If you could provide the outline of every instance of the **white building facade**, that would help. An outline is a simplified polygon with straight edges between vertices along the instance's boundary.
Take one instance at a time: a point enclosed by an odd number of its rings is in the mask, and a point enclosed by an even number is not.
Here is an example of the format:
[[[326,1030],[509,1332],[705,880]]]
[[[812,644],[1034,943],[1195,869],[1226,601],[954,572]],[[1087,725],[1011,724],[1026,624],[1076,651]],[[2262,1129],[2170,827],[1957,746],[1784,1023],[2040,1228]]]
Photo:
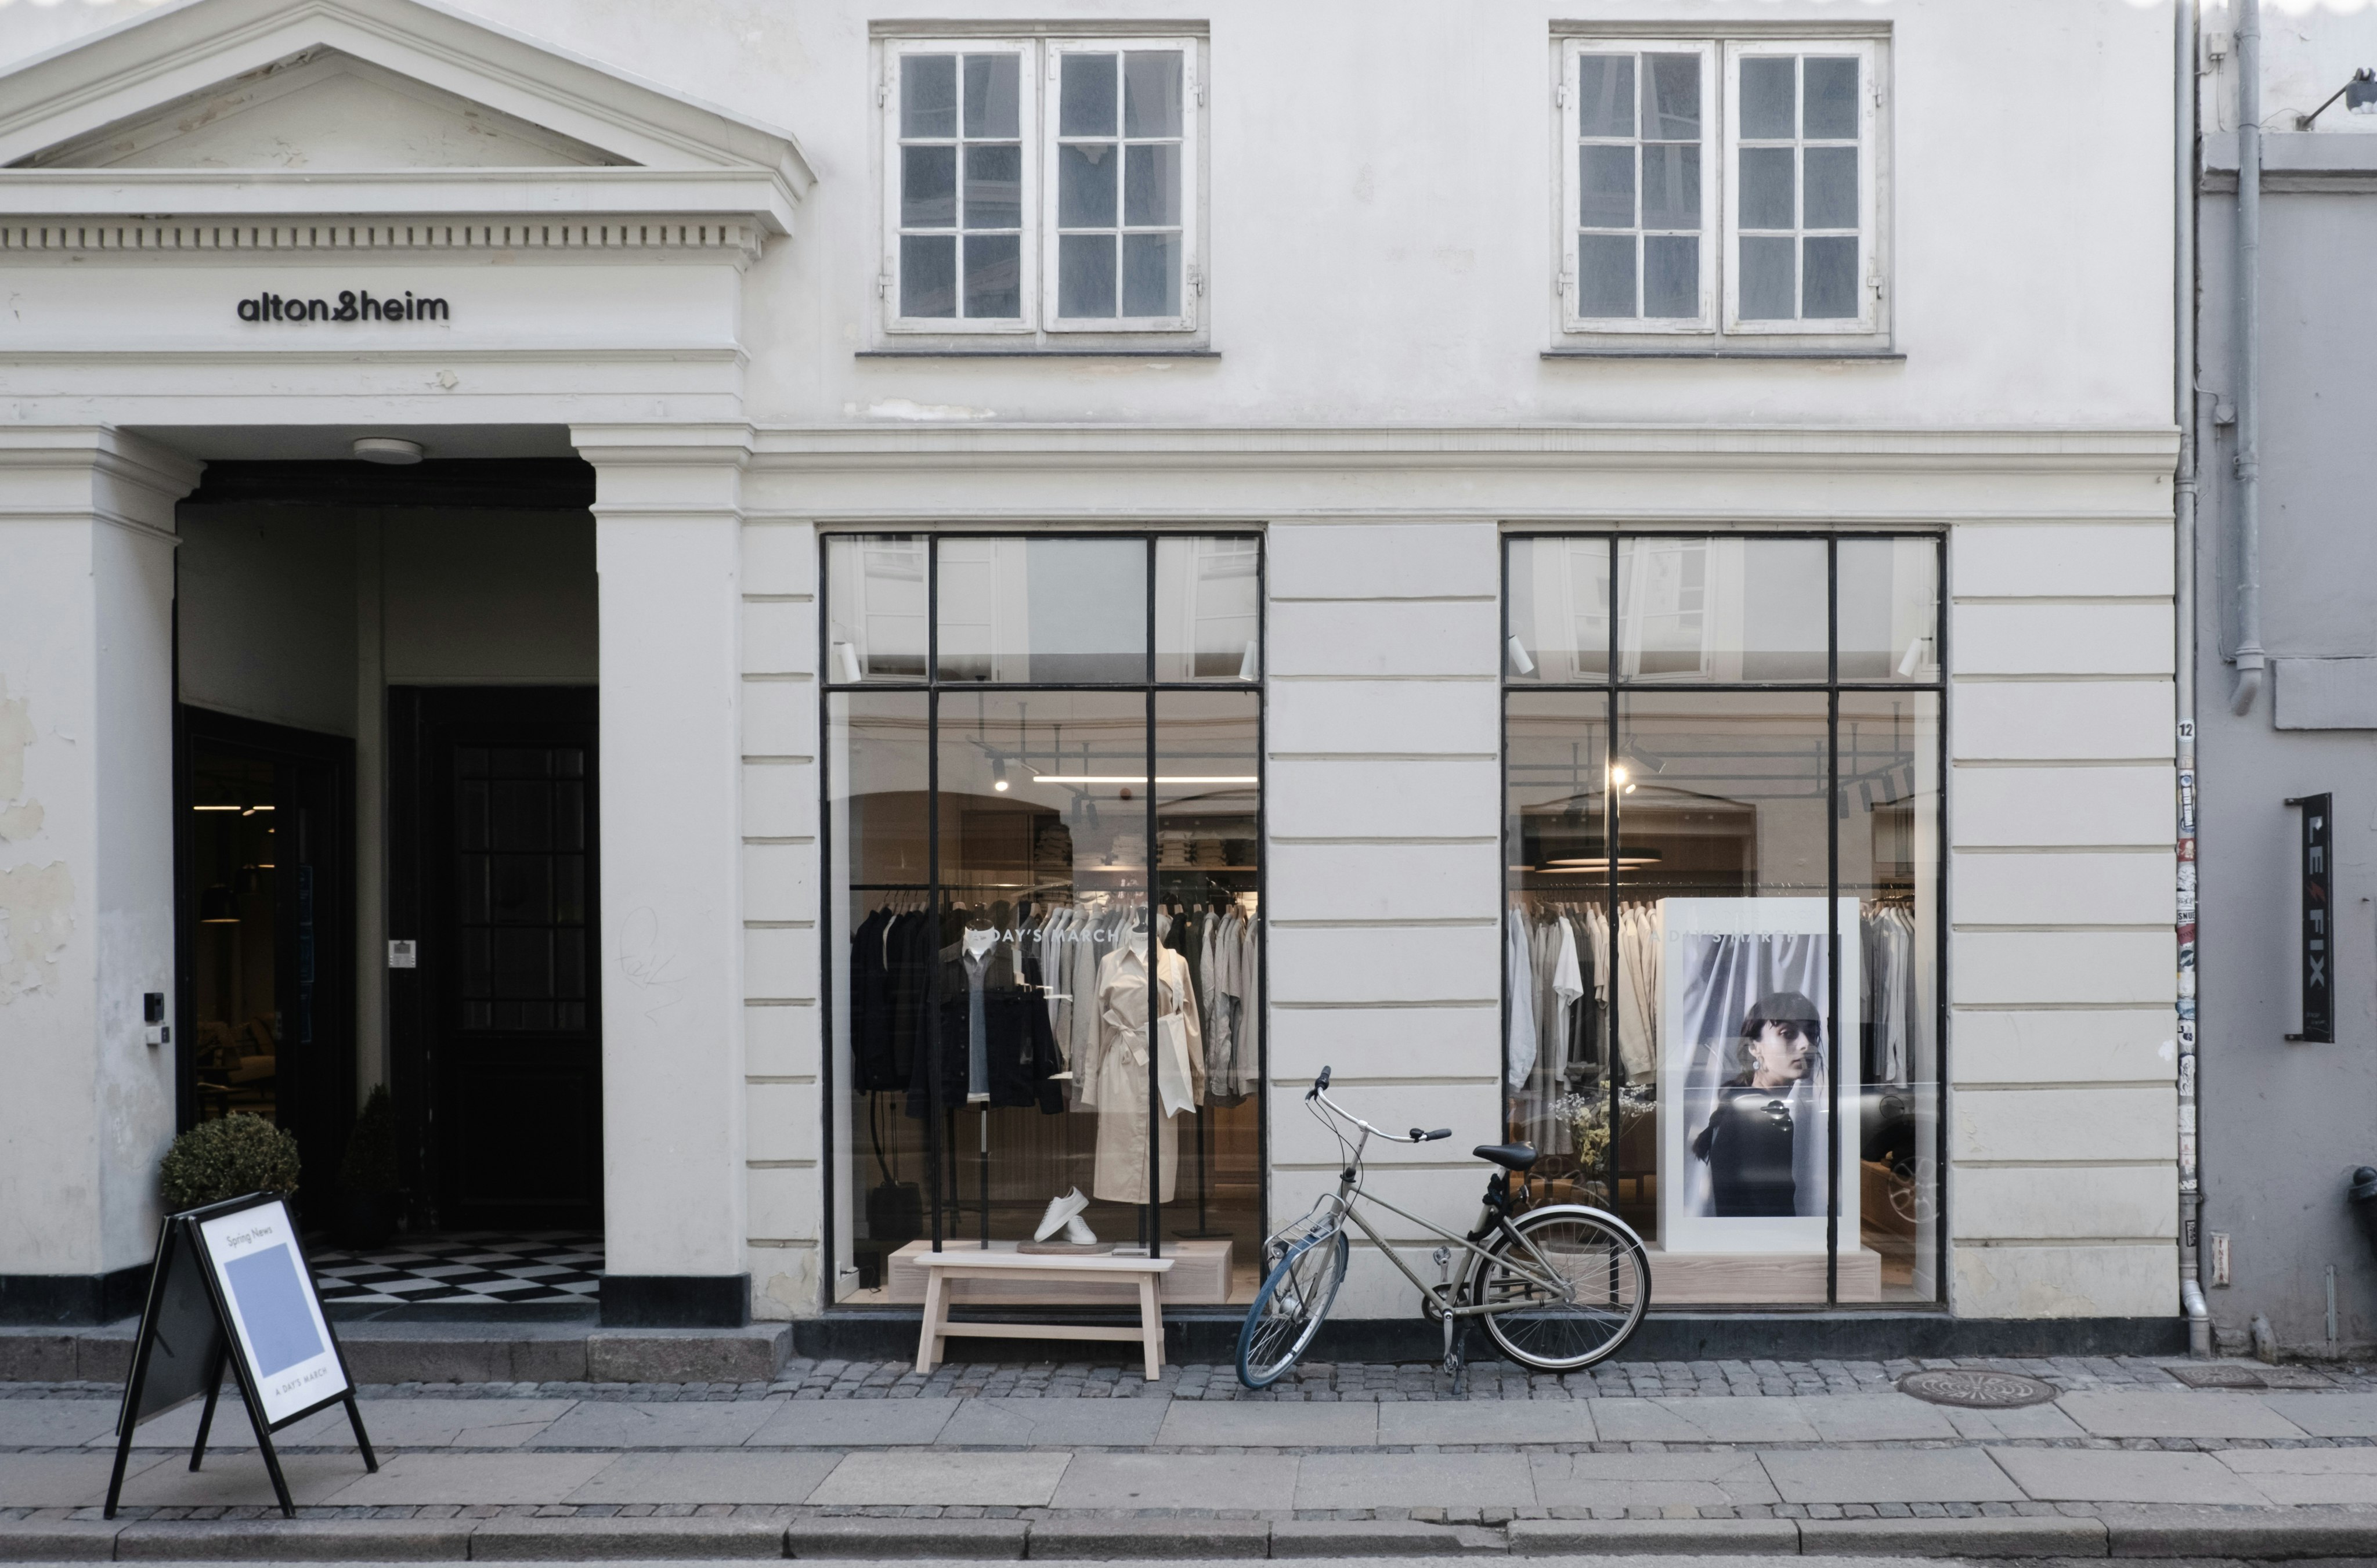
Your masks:
[[[156,1235],[155,1163],[180,1126],[248,1108],[295,1131],[321,1199],[366,1092],[392,1088],[412,1225],[599,1231],[607,1323],[802,1322],[818,1345],[908,1316],[914,1248],[1028,1239],[1048,1201],[1078,1187],[1100,1238],[1174,1253],[1177,1315],[1224,1322],[1252,1295],[1262,1239],[1334,1185],[1340,1155],[1302,1109],[1314,1074],[1382,1126],[1453,1127],[1456,1142],[1371,1151],[1377,1193],[1460,1228],[1487,1174],[1470,1143],[1535,1143],[1531,1198],[1614,1205],[1649,1241],[1656,1302],[1690,1343],[2167,1347],[2178,1330],[2169,14],[2113,0],[1743,5],[964,7],[962,17],[827,0],[776,10],[188,0],[102,30],[102,13],[11,14],[0,107],[0,1042],[14,1086],[0,1133],[0,1300],[18,1322],[118,1314]],[[1357,1252],[1341,1318],[1416,1322],[1410,1286]],[[2014,80],[2057,114],[1976,115],[1974,79]],[[1133,1033],[1152,936],[1166,1026]],[[417,467],[357,463],[357,440],[411,443]]]

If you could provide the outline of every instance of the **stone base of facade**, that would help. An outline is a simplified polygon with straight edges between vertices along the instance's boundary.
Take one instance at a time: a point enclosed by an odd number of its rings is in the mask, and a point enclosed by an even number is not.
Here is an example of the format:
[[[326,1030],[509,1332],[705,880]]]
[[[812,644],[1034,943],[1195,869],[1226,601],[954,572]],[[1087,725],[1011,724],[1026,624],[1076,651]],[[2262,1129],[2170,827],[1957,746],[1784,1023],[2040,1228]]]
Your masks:
[[[1979,1319],[1929,1312],[1654,1313],[1642,1323],[1618,1359],[1641,1361],[1859,1359],[1875,1360],[1960,1357],[2047,1357],[2085,1355],[2182,1355],[2188,1350],[2184,1318]],[[914,1355],[920,1325],[918,1313],[838,1312],[792,1323],[794,1354],[815,1359],[895,1359]],[[1412,1363],[1437,1360],[1442,1353],[1441,1329],[1417,1320],[1330,1320],[1306,1359],[1314,1362]],[[1243,1313],[1223,1314],[1166,1313],[1166,1359],[1182,1364],[1234,1363]],[[1062,1342],[1009,1340],[995,1352],[1000,1359],[1079,1359],[1080,1350]],[[1470,1356],[1487,1359],[1496,1354],[1482,1333],[1472,1333]],[[979,1351],[957,1359],[983,1359]]]
[[[142,1263],[103,1274],[71,1275],[0,1275],[0,1325],[93,1325],[110,1323],[142,1311],[150,1274],[149,1264]]]
[[[600,1322],[606,1328],[738,1328],[749,1323],[750,1277],[747,1274],[729,1275],[605,1275],[600,1292]]]

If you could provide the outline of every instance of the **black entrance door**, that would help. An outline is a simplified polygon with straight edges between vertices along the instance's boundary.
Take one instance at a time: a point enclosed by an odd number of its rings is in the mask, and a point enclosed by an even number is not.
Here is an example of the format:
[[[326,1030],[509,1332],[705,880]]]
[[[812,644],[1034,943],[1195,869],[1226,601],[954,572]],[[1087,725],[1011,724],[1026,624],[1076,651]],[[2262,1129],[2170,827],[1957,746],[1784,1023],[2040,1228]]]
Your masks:
[[[414,940],[415,968],[391,971],[405,1110],[418,1120],[421,1189],[434,1196],[435,1213],[419,1217],[446,1229],[601,1226],[600,1004],[597,990],[596,692],[584,688],[394,688],[390,692],[392,849],[390,938]]]

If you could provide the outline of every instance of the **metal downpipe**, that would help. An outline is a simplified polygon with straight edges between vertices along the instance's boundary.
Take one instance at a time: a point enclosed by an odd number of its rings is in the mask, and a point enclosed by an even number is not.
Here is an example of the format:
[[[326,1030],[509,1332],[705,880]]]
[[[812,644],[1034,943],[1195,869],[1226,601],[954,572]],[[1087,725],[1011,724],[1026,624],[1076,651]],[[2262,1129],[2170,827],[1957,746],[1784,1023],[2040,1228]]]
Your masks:
[[[2258,423],[2260,357],[2258,299],[2262,158],[2261,127],[2261,0],[2241,0],[2236,38],[2238,71],[2239,162],[2236,214],[2237,285],[2236,405],[2238,506],[2238,644],[2235,655],[2237,679],[2229,705],[2234,715],[2251,712],[2264,683],[2267,661],[2262,643]]]
[[[2176,903],[2180,1285],[2192,1356],[2207,1359],[2213,1352],[2212,1324],[2201,1278],[2201,1189],[2196,972],[2197,878],[2195,801],[2196,518],[2199,482],[2195,377],[2195,216],[2198,16],[2196,0],[2178,0],[2175,7],[2174,239],[2174,411],[2180,438],[2175,481],[2175,701],[2177,772]]]

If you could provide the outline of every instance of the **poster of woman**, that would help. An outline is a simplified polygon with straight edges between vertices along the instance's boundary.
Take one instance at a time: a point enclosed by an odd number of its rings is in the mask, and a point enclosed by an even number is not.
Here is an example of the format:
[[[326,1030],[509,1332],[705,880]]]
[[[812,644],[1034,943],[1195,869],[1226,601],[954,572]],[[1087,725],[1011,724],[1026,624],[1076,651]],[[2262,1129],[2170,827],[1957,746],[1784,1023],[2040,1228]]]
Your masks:
[[[1660,1200],[1662,1244],[1678,1252],[1822,1252],[1828,1204],[1837,1185],[1842,1236],[1858,1236],[1856,1123],[1844,1126],[1835,1184],[1825,1177],[1834,1114],[1834,1040],[1857,1038],[1858,942],[1839,945],[1841,1016],[1831,1015],[1834,916],[1823,898],[1669,899],[1663,903]],[[1858,931],[1857,900],[1840,900],[1837,929]]]

